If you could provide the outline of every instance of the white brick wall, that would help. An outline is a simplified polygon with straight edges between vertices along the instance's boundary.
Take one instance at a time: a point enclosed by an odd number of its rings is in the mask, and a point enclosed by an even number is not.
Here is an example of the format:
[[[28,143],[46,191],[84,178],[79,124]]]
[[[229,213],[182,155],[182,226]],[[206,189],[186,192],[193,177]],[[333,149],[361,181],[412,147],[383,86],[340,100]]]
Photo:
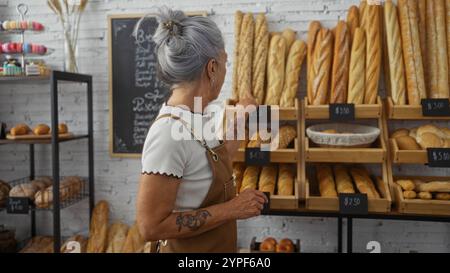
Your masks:
[[[190,0],[130,0],[126,1],[110,0],[91,0],[81,25],[79,56],[80,70],[94,76],[95,175],[97,200],[106,199],[111,203],[111,218],[132,223],[134,219],[135,199],[140,168],[140,161],[136,159],[113,159],[109,157],[108,145],[109,121],[108,113],[107,24],[107,15],[121,13],[145,13],[154,11],[151,7],[163,4],[186,11],[207,10],[222,30],[226,41],[226,49],[230,54],[233,50],[233,12],[238,9],[255,12],[267,12],[271,31],[278,31],[288,26],[298,31],[300,38],[305,39],[309,20],[321,20],[325,26],[332,27],[338,18],[345,18],[347,8],[352,4],[356,4],[359,0],[333,0],[309,1],[281,0],[276,1],[236,0],[210,0],[206,1]],[[406,252],[413,250],[424,252],[450,252],[450,224],[431,223],[355,220],[354,231],[354,250],[363,252],[368,241],[377,240],[382,243],[382,251],[391,252]],[[303,251],[320,252],[337,251],[337,224],[335,219],[274,217],[260,217],[239,223],[239,246],[247,247],[252,236],[262,237],[267,236],[301,238]],[[49,87],[41,84],[0,85],[0,119],[10,125],[23,121],[33,124],[50,121],[49,106]],[[42,43],[56,49],[55,53],[47,58],[48,62],[58,68],[62,67],[62,47],[63,43],[59,23],[43,1],[29,0],[0,0],[0,20],[15,18],[15,6],[19,3],[26,3],[30,6],[29,19],[43,22],[48,29],[45,33],[27,37],[29,41]],[[61,121],[66,121],[72,130],[82,132],[86,126],[86,100],[79,85],[64,85],[60,97]],[[6,180],[28,176],[28,146],[0,146],[0,178]],[[61,144],[61,169],[63,174],[86,174],[87,170],[86,162],[87,158],[85,140]],[[88,223],[87,202],[83,202],[63,211],[62,216],[64,235],[70,235],[76,232],[87,232]],[[0,213],[0,222],[17,228],[19,237],[25,238],[29,229],[29,218],[22,216],[10,216]],[[51,172],[51,158],[49,146],[36,147],[37,174],[47,174]],[[38,217],[38,232],[44,234],[51,232],[52,221],[51,214],[39,212]],[[228,73],[221,97],[223,99],[229,97],[231,84],[231,73]],[[232,59],[227,71],[231,72]]]

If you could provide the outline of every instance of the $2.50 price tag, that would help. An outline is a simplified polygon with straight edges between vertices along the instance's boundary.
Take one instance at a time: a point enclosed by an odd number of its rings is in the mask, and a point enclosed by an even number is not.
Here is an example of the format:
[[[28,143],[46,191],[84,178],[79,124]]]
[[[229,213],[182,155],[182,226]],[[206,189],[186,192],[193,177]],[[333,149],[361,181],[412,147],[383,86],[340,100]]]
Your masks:
[[[368,202],[367,195],[363,194],[339,194],[339,210],[341,214],[368,214]]]
[[[435,167],[450,168],[450,149],[448,148],[429,148],[428,150],[427,148],[428,158],[428,166],[431,167]]]
[[[355,120],[355,109],[354,104],[330,104],[329,107],[329,116],[330,120],[335,121],[351,121]]]

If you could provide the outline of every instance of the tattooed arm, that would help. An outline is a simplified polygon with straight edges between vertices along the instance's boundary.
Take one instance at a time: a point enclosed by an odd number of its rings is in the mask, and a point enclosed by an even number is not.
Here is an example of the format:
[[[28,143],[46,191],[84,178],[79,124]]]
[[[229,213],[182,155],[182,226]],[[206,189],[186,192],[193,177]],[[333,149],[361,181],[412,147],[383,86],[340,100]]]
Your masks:
[[[245,219],[259,215],[265,201],[265,195],[257,191],[248,191],[241,194],[236,198],[228,202],[193,211],[181,212],[173,212],[180,179],[159,175],[141,175],[139,190],[137,198],[137,223],[142,236],[147,241],[192,237],[210,230],[219,226],[231,220],[240,219]]]

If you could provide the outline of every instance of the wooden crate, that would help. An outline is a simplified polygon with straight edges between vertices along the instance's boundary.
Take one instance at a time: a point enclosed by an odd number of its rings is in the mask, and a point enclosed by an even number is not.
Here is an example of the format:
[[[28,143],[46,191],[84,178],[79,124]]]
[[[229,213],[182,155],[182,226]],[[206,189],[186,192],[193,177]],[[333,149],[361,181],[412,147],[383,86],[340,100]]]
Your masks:
[[[295,147],[291,148],[280,149],[273,151],[270,152],[271,162],[276,163],[297,163],[298,160],[299,162],[299,142],[297,137],[294,141],[294,146]],[[245,148],[239,148],[234,158],[233,159],[234,162],[244,162],[245,160]]]
[[[250,245],[250,253],[274,253],[272,252],[268,252],[260,251],[259,249],[261,242],[257,242],[256,239],[256,237],[253,237],[251,242]],[[294,253],[300,253],[301,251],[301,246],[300,241],[298,238],[297,240],[293,240],[294,244]]]
[[[395,139],[390,138],[392,139],[389,139],[391,158],[393,163],[415,164],[424,164],[428,163],[428,159],[427,150],[400,150]]]
[[[270,198],[270,209],[297,209],[299,204],[299,186],[298,177],[294,182],[294,195],[289,196],[277,195],[271,195]]]
[[[410,120],[450,120],[450,117],[424,117],[422,113],[422,105],[395,105],[391,97],[388,97],[385,104],[387,109],[387,115],[389,119]]]
[[[279,120],[288,121],[297,121],[299,118],[299,103],[298,99],[295,99],[295,106],[293,107],[287,107],[271,106],[274,107],[278,107],[279,113]],[[236,105],[235,107],[236,102],[232,100],[227,100],[226,103],[226,111],[229,112],[236,112]]]
[[[376,118],[380,118],[382,114],[382,101],[379,96],[377,99],[377,104],[370,105],[366,105],[362,104],[355,105],[355,118],[358,119]],[[309,105],[307,99],[305,98],[303,103],[305,111],[304,110],[305,119],[329,119],[329,105]]]

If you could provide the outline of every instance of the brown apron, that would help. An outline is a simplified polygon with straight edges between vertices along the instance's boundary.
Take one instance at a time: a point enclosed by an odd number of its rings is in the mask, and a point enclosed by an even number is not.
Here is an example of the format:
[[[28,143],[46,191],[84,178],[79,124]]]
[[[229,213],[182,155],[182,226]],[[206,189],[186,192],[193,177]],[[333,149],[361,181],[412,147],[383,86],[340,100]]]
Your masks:
[[[237,232],[236,219],[226,223],[213,229],[193,237],[178,239],[170,239],[160,243],[160,253],[232,253],[237,252]],[[213,180],[207,195],[200,206],[199,209],[223,203],[233,199],[236,195],[236,189],[233,175],[231,162],[226,147],[223,143],[215,148],[209,148],[204,140],[203,141],[196,137],[192,129],[190,129],[192,136],[206,149],[206,153],[213,176]],[[187,124],[177,116],[166,114],[158,117],[157,120],[163,118],[171,118],[181,121],[186,128]]]

